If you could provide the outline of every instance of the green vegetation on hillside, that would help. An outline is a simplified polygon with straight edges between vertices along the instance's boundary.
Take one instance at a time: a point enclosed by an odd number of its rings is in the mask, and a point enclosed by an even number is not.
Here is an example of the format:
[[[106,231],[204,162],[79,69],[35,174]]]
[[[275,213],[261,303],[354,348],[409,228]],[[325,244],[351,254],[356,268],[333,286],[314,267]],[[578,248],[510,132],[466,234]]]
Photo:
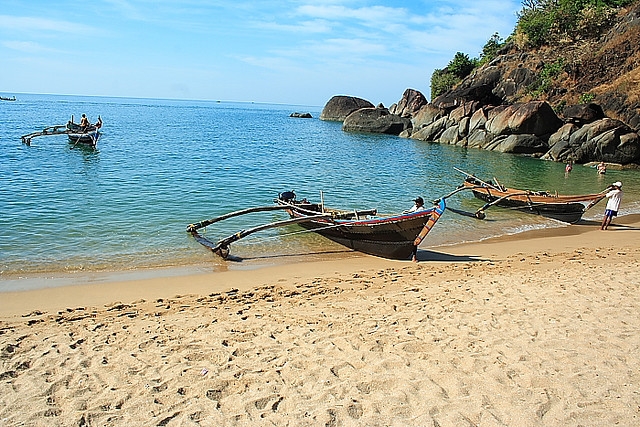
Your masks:
[[[542,68],[535,83],[528,88],[530,93],[533,98],[539,98],[551,88],[554,79],[563,71],[564,63],[564,58],[559,58],[554,62],[549,64],[545,64]]]
[[[436,69],[432,75],[431,80],[431,99],[441,95],[464,79],[467,76],[476,68],[489,62],[497,56],[497,53],[504,43],[498,33],[494,33],[484,46],[479,58],[469,58],[468,55],[458,51],[445,69]]]
[[[582,39],[597,37],[612,24],[618,8],[630,4],[634,0],[525,0],[521,11],[518,15],[518,20],[514,34],[514,38],[517,45],[522,48],[527,47],[534,47],[566,41],[570,42]]]
[[[445,69],[435,69],[431,78],[431,100],[444,93],[459,83],[476,68],[488,63],[496,57],[500,49],[508,42],[512,42],[521,49],[532,48],[598,37],[612,25],[619,8],[630,4],[638,0],[522,0],[523,9],[518,13],[518,20],[513,33],[505,42],[496,32],[486,43],[479,58],[471,58],[466,54],[458,51]],[[561,61],[544,67],[535,85],[529,88],[530,94],[534,96],[543,94],[548,88],[551,82],[563,65]]]

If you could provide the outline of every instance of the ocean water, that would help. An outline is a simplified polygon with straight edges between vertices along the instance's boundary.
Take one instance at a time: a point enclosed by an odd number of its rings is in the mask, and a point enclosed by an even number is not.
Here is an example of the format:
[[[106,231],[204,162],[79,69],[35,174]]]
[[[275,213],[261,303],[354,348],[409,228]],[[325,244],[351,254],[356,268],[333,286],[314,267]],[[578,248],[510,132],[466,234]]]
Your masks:
[[[18,94],[15,102],[0,101],[0,291],[20,287],[19,281],[38,278],[37,286],[47,286],[58,277],[81,277],[102,272],[136,272],[167,267],[193,268],[208,271],[248,268],[289,260],[320,259],[327,256],[351,256],[348,250],[312,233],[302,233],[298,226],[268,230],[235,243],[230,247],[236,261],[222,261],[194,241],[186,231],[188,224],[249,207],[271,205],[280,191],[295,190],[298,196],[318,201],[322,191],[327,206],[351,209],[377,208],[380,213],[398,212],[411,206],[416,195],[431,201],[452,191],[465,179],[454,167],[515,187],[571,194],[599,192],[612,182],[622,180],[625,192],[621,214],[640,212],[640,172],[610,170],[603,178],[594,169],[577,165],[568,176],[561,164],[518,156],[423,142],[383,135],[344,133],[340,123],[319,121],[322,106],[278,105],[210,101],[164,100]],[[432,250],[452,244],[544,227],[565,227],[564,223],[493,207],[483,222],[448,210],[422,246]],[[53,125],[64,124],[73,114],[77,122],[83,112],[94,122],[100,114],[105,124],[96,150],[70,144],[65,136],[36,137],[29,147],[21,142],[20,136]],[[214,241],[241,230],[284,218],[280,211],[237,218],[207,227],[206,236]],[[463,192],[449,199],[449,206],[459,211],[473,212],[484,203]],[[603,202],[584,215],[585,222],[601,220]],[[311,112],[313,119],[290,118],[292,112]]]

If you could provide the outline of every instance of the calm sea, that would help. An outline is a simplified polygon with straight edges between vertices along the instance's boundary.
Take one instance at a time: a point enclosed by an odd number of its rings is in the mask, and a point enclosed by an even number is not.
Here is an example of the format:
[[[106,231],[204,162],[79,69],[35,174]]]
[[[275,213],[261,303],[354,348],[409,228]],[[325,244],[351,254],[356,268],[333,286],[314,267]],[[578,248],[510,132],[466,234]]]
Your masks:
[[[464,178],[454,167],[515,187],[577,194],[602,191],[612,181],[621,180],[625,185],[622,214],[640,212],[640,173],[610,170],[604,178],[590,168],[578,166],[567,176],[563,165],[529,158],[422,142],[390,136],[344,133],[340,123],[319,121],[322,106],[274,105],[248,103],[188,101],[18,94],[15,102],[0,101],[0,290],[51,286],[68,280],[116,272],[135,273],[168,267],[218,271],[232,268],[256,268],[266,264],[291,260],[320,259],[327,256],[351,256],[340,246],[293,226],[256,234],[233,244],[230,251],[242,261],[222,261],[203,248],[185,231],[188,224],[244,208],[271,205],[280,191],[295,190],[298,196],[318,201],[322,190],[326,205],[350,209],[376,208],[382,213],[407,209],[418,194],[431,201],[454,190]],[[566,224],[492,207],[483,222],[448,210],[423,245],[430,248],[544,227],[562,227]],[[83,112],[94,122],[100,114],[105,124],[97,151],[70,144],[64,135],[35,138],[30,146],[22,144],[20,136],[52,125],[63,124],[74,115],[77,122]],[[271,212],[231,220],[208,227],[205,235],[214,241],[246,228],[284,218],[283,213]],[[473,212],[483,203],[464,193],[451,198],[448,205],[459,211]],[[601,204],[585,214],[585,220],[599,220],[605,205]],[[292,112],[311,112],[313,119],[290,118]]]

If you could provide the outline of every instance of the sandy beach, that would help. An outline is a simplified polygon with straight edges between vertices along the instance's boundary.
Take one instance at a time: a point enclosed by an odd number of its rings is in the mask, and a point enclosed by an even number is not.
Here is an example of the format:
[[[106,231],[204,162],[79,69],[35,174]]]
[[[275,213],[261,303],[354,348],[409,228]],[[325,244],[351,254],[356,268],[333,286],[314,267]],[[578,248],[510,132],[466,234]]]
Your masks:
[[[634,426],[640,424],[640,215],[617,218],[609,231],[600,231],[598,224],[590,223],[462,245],[421,250],[419,263],[392,261],[366,256],[322,262],[292,264],[260,269],[46,289],[0,294],[0,426],[264,426]]]

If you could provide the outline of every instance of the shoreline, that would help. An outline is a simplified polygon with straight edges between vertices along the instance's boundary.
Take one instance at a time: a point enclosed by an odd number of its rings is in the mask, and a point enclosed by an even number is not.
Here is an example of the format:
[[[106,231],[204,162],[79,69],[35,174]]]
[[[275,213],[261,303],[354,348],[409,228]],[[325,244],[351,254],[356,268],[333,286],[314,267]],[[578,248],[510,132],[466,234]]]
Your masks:
[[[98,306],[116,302],[129,302],[141,299],[166,298],[181,294],[205,294],[236,289],[243,291],[269,284],[312,279],[317,276],[324,277],[331,271],[335,274],[355,274],[362,269],[389,268],[403,268],[414,264],[409,261],[389,260],[349,251],[342,254],[332,254],[323,260],[307,261],[302,257],[295,261],[215,272],[208,272],[204,266],[188,266],[128,272],[116,272],[84,274],[79,277],[70,274],[56,277],[20,279],[28,282],[44,280],[63,283],[42,288],[14,290],[0,292],[0,319],[24,315],[33,310],[52,312],[74,307]],[[640,214],[631,214],[616,218],[609,231],[602,232],[595,221],[585,221],[565,227],[538,229],[471,242],[420,249],[418,254],[419,266],[435,263],[460,263],[501,260],[511,251],[528,255],[545,250],[572,249],[576,244],[568,237],[599,233],[609,241],[621,231],[637,229],[640,225]],[[592,244],[601,244],[594,236]]]
[[[290,264],[249,271],[234,271],[73,286],[4,294],[0,299],[0,423],[10,425],[261,425],[374,425],[629,426],[638,424],[640,401],[640,335],[640,216],[620,218],[607,232],[592,223],[550,230],[540,230],[467,244],[421,250],[418,263],[382,259],[364,255],[345,259]]]

